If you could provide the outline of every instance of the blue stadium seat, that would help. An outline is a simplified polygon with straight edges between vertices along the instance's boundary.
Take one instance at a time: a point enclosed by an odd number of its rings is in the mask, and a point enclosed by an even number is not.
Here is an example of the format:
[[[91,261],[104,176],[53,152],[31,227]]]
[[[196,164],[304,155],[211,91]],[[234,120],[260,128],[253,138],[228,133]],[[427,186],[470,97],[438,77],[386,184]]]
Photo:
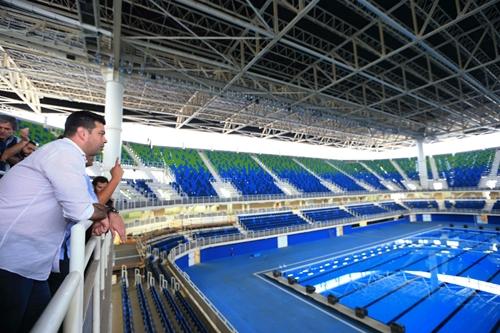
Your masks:
[[[436,201],[432,200],[431,201],[427,200],[421,200],[419,201],[403,201],[403,203],[404,205],[413,209],[438,209],[438,205]]]
[[[351,211],[360,216],[364,216],[380,214],[389,212],[387,210],[381,207],[377,206],[373,204],[362,204],[364,205],[359,205],[347,206],[346,208]]]
[[[353,217],[352,214],[338,207],[331,207],[329,208],[316,209],[308,210],[303,210],[302,212],[306,217],[315,222],[320,222],[337,220],[349,218]]]
[[[239,216],[239,221],[244,228],[248,230],[257,231],[278,228],[293,226],[302,224],[306,224],[307,222],[298,216],[290,212],[285,212],[281,213],[265,214],[257,215],[253,215]]]
[[[237,228],[233,227],[229,227],[231,228],[220,228],[211,230],[201,231],[194,232],[192,235],[193,239],[202,238],[207,238],[221,236],[233,234],[240,234],[240,232]]]

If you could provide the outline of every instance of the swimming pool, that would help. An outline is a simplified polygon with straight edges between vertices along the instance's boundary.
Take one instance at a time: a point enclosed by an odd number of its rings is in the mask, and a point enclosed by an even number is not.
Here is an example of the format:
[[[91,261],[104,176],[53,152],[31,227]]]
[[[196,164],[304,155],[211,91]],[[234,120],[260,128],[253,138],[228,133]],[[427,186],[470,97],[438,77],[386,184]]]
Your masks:
[[[498,252],[500,233],[490,230],[443,228],[371,247],[347,255],[339,256],[297,266],[288,267],[274,274],[276,279],[296,289],[299,285],[317,300],[324,299],[323,303],[332,305],[335,309],[344,308],[350,309],[356,318],[373,327],[383,330],[414,332],[497,332],[500,321],[500,256]],[[372,325],[369,323],[379,323],[383,326]]]

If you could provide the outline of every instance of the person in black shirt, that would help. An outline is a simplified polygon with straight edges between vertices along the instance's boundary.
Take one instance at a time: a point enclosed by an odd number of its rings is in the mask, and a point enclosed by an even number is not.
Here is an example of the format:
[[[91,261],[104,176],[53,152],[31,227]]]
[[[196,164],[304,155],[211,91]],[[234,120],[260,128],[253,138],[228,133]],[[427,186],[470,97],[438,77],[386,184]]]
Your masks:
[[[13,147],[21,141],[13,134],[17,129],[17,122],[15,118],[11,116],[5,115],[0,115],[0,172],[0,177],[8,168],[7,158],[5,160],[2,156],[7,149]],[[28,134],[29,136],[29,129],[21,129],[20,134],[24,141],[29,141]]]
[[[1,156],[1,161],[6,161],[9,165],[11,167],[18,163],[27,157],[36,150],[38,145],[36,142],[30,140],[28,141],[22,140],[18,143],[9,148],[7,148]]]

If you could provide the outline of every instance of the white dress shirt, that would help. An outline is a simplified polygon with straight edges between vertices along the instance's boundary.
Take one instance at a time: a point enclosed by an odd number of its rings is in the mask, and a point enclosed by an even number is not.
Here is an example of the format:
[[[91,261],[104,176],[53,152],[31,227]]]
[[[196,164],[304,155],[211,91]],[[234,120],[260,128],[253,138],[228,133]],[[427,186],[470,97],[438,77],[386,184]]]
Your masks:
[[[59,260],[58,252],[63,242],[67,220],[79,221],[89,219],[92,215],[94,210],[91,199],[88,193],[85,177],[85,153],[72,141],[66,138],[46,144],[34,152],[30,156],[14,166],[0,181],[0,268],[36,280],[46,280],[54,263]]]

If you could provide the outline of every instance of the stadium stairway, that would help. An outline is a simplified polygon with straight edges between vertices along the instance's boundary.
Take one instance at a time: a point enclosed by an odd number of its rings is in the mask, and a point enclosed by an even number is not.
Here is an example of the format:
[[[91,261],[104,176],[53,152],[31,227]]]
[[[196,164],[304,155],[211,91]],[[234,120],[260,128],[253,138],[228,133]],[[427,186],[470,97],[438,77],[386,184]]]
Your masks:
[[[342,193],[344,192],[341,188],[329,181],[322,178],[295,158],[291,159],[299,165],[309,173],[319,180],[321,184],[327,188],[334,193]]]
[[[497,200],[487,199],[485,202],[485,206],[484,206],[483,210],[488,213],[492,213],[491,212],[496,201]]]
[[[368,191],[375,191],[375,188],[363,181],[357,178],[356,178],[337,167],[332,163],[329,161],[324,161],[333,168],[340,172],[351,179],[360,186],[367,190]]]
[[[479,188],[500,188],[500,176],[498,175],[500,164],[500,149],[496,149],[495,155],[494,159],[492,163],[491,169],[489,173],[486,177],[481,177],[479,184],[478,183]]]
[[[314,222],[311,218],[307,217],[301,210],[297,209],[298,210],[292,210],[292,214],[293,213],[297,215],[307,222],[309,224],[313,224]]]
[[[241,234],[245,235],[249,232],[239,223],[235,223],[234,225],[233,223],[233,227],[237,228]]]
[[[442,187],[442,189],[448,189],[448,184],[445,178],[440,177],[439,174],[437,167],[436,162],[433,156],[428,156],[428,160],[430,164],[432,175],[432,180],[429,180],[430,182],[435,183],[440,183]],[[429,187],[434,189],[433,185]]]
[[[407,205],[405,205],[403,201],[399,200],[395,200],[395,203],[403,207],[407,210],[410,210],[410,206],[409,208]]]
[[[447,209],[445,205],[445,201],[443,200],[436,200],[436,201],[438,205],[438,210],[443,211],[445,211]]]
[[[412,185],[415,189],[421,189],[421,185],[416,181],[410,180],[410,179],[406,173],[399,165],[397,162],[391,159],[390,162],[399,173],[402,177],[404,181],[403,183],[406,187],[406,188],[410,190],[412,189]]]
[[[242,195],[238,190],[230,181],[224,180],[221,178],[216,169],[211,162],[204,151],[198,150],[198,154],[215,180],[211,184],[214,189],[219,197],[223,198],[238,197]]]
[[[145,173],[150,179],[154,180],[156,179],[151,171],[151,168],[146,167],[146,166],[136,152],[128,145],[124,142],[122,146],[124,150],[128,153],[133,160],[136,165],[137,165],[138,169],[140,169],[145,172]]]
[[[138,169],[142,170],[147,176],[148,177],[154,181],[156,179],[151,171],[151,169],[146,167],[145,165],[136,152],[129,146],[124,142],[122,146],[124,150],[128,153],[133,160],[135,164],[136,164]],[[157,195],[158,197],[158,193],[154,193]]]
[[[499,170],[500,164],[500,149],[497,149],[496,151],[494,160],[492,164],[492,168],[490,172],[490,175],[497,175]]]
[[[125,142],[123,142],[122,145],[123,149],[127,152],[132,159],[136,165],[143,165],[142,161],[141,160],[132,148]]]
[[[155,179],[148,168],[147,168],[145,164],[139,156],[134,150],[127,142],[123,142],[122,147],[123,151],[124,149],[132,159],[135,164],[137,168],[142,170],[146,173],[149,178],[154,179]]]
[[[145,173],[153,182],[149,184],[150,187],[157,197],[163,199],[168,200],[172,200],[181,199],[182,195],[170,184],[175,182],[175,176],[173,172],[165,165],[161,171],[163,179],[158,179],[160,178],[151,171],[154,170],[159,171],[160,169],[155,168],[146,166],[138,155],[133,149],[133,148],[124,143],[122,147],[126,150],[129,155],[130,155],[137,166],[137,168],[145,172]]]
[[[251,155],[251,158],[264,170],[274,179],[276,186],[287,195],[300,195],[301,193],[297,188],[288,182],[281,179],[272,171],[261,161],[254,155]]]
[[[433,157],[431,156],[427,156],[429,164],[431,168],[432,179],[434,180],[438,180],[439,179],[439,175],[436,163]]]
[[[209,171],[217,182],[221,182],[222,180],[216,169],[214,167],[211,162],[206,155],[205,151],[199,150],[197,152]]]
[[[396,191],[401,190],[401,187],[399,186],[395,183],[382,177],[365,163],[364,163],[360,161],[359,163],[376,177],[378,178],[381,184],[382,184],[390,190],[392,191]]]
[[[145,201],[148,199],[143,195],[139,192],[139,191],[129,184],[126,184],[128,183],[122,181],[120,184],[119,190],[119,194],[114,197],[119,201],[123,201],[123,200],[132,202],[137,201]]]
[[[175,189],[170,184],[157,182],[153,181],[153,182],[149,184],[149,186],[154,193],[155,193],[157,197],[166,200],[177,200],[182,199],[182,195]]]

